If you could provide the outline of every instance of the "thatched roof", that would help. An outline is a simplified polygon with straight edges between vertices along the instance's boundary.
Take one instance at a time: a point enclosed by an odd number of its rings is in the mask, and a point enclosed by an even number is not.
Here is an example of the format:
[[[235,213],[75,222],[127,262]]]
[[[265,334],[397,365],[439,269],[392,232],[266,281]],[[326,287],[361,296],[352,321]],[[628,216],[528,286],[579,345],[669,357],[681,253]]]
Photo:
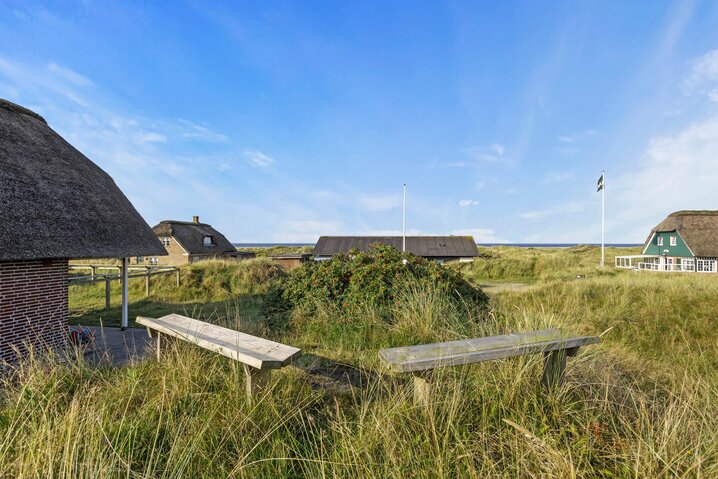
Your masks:
[[[652,230],[644,244],[644,252],[654,234],[660,232],[668,232],[677,231],[681,236],[695,256],[706,257],[718,257],[718,211],[712,210],[686,210],[672,213]]]
[[[431,258],[475,257],[479,254],[473,236],[406,236],[406,251],[422,257]],[[373,243],[379,243],[391,245],[401,252],[402,246],[402,236],[321,236],[318,241],[313,251],[313,256],[332,256],[339,253],[345,253],[352,249],[357,249],[361,251],[367,251]]]
[[[206,254],[210,255],[225,254],[239,255],[236,249],[226,237],[207,223],[166,220],[153,227],[154,232],[158,237],[166,236],[170,236],[175,238],[185,250],[188,254]],[[204,237],[211,236],[214,242],[214,246],[204,246]]]
[[[111,177],[52,130],[41,116],[16,104],[0,99],[0,261],[59,258],[91,258],[165,255],[165,251],[147,224],[116,185]]]

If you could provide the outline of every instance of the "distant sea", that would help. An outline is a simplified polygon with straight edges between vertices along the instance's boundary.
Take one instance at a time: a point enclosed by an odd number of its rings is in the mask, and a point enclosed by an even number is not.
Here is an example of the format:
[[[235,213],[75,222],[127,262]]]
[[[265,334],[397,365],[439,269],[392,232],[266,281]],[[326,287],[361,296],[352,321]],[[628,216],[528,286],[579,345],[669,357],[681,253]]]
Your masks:
[[[496,246],[508,246],[532,248],[565,248],[583,245],[596,246],[600,246],[600,243],[479,243],[476,245],[485,247]],[[316,243],[232,243],[239,248],[266,248],[280,246],[295,247],[312,246]],[[605,247],[639,247],[643,244],[627,243],[606,243]]]

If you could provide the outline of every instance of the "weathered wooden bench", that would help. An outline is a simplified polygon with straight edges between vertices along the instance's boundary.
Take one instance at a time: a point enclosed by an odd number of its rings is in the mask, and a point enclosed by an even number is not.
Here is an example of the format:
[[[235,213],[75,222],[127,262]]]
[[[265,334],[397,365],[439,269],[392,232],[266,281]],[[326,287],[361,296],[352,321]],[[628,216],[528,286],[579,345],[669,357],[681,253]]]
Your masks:
[[[203,348],[220,354],[242,363],[246,374],[246,392],[251,401],[252,396],[267,384],[272,370],[286,366],[301,355],[300,349],[226,328],[214,325],[176,314],[171,314],[158,318],[137,317],[136,322],[146,327],[149,335],[156,338],[156,352],[159,360],[163,337],[174,337],[191,343]]]
[[[544,353],[544,366],[542,382],[548,389],[559,385],[563,379],[566,363],[566,356],[575,356],[581,346],[600,342],[600,338],[593,336],[570,337],[563,335],[559,329],[547,329],[547,330],[430,344],[384,349],[379,351],[380,360],[392,371],[402,373],[409,372],[414,375],[414,399],[417,404],[428,405],[431,395],[432,371],[436,369],[451,366],[463,365],[536,353]]]

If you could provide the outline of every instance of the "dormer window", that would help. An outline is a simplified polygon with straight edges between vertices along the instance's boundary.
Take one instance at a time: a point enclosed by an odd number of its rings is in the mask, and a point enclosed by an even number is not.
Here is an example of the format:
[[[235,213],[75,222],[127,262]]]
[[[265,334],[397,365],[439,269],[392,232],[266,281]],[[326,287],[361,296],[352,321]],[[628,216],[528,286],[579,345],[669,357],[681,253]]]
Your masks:
[[[210,247],[215,245],[213,236],[204,236],[203,241],[203,246],[208,247]]]
[[[677,240],[676,236],[671,236],[670,239],[670,246],[677,246]]]
[[[657,241],[657,245],[659,246],[663,246],[664,243],[663,238],[662,236],[658,236]]]

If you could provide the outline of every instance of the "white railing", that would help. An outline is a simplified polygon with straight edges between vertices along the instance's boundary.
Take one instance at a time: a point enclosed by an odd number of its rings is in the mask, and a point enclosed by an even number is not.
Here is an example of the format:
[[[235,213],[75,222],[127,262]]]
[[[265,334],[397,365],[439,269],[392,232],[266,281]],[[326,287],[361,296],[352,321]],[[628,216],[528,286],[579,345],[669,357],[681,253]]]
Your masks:
[[[695,258],[674,259],[672,263],[667,263],[665,257],[662,264],[659,256],[637,256],[617,256],[615,259],[615,268],[649,271],[682,272],[714,273],[718,272],[718,258]]]
[[[679,272],[695,272],[695,265],[673,264],[645,263],[639,263],[639,269],[643,270],[656,271]]]

